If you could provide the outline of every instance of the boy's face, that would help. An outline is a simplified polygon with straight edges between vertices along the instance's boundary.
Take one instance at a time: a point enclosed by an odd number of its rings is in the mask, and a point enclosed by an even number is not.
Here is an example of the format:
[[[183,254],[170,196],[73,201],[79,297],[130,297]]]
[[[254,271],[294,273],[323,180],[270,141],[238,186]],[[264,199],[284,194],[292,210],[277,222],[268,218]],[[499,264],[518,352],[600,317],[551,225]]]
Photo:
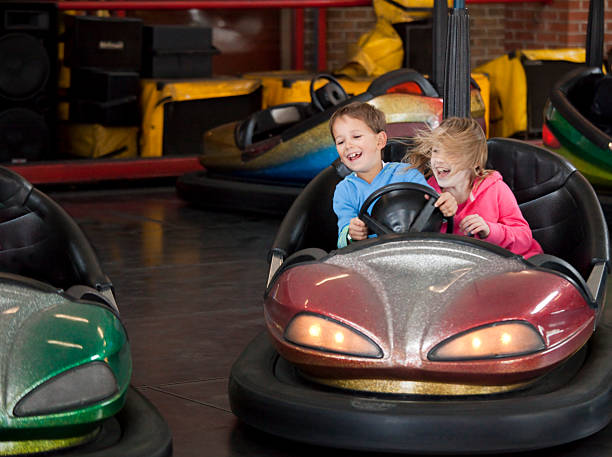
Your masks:
[[[470,170],[465,168],[455,156],[449,153],[443,148],[436,148],[432,150],[430,162],[432,172],[438,184],[442,188],[461,187],[468,183],[471,177]]]
[[[364,122],[358,119],[347,116],[341,116],[335,120],[332,129],[338,153],[341,160],[349,169],[358,173],[368,173],[374,171],[378,172],[381,167],[381,150],[385,146],[387,137],[385,132],[376,133]]]

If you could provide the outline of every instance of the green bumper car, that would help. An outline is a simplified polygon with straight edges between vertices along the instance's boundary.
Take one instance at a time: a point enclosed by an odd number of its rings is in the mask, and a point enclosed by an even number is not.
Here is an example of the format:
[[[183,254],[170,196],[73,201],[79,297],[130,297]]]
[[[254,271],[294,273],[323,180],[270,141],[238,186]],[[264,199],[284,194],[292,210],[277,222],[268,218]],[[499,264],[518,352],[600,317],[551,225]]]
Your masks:
[[[585,67],[566,74],[554,87],[545,108],[545,119],[543,131],[543,142],[545,146],[569,159],[598,190],[612,190],[612,75],[604,75],[600,67]]]
[[[171,453],[171,439],[168,427],[152,405],[129,385],[132,371],[132,363],[127,333],[120,319],[111,282],[101,269],[96,255],[80,228],[61,207],[18,175],[0,167],[0,455],[29,455],[54,451],[52,455],[123,456],[165,456]]]

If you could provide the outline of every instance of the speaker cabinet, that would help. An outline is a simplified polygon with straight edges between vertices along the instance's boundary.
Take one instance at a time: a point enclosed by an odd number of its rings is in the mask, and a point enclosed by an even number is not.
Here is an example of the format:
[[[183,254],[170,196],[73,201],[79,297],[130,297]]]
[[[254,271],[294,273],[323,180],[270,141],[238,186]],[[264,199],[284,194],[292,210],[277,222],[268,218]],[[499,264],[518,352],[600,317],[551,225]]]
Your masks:
[[[212,29],[208,27],[203,27],[168,25],[144,26],[143,33],[143,66],[142,73],[144,77],[151,78],[208,78],[212,76],[212,56],[220,52],[212,44]]]
[[[78,16],[64,15],[64,22],[66,27],[65,48],[65,64],[73,69],[87,67],[117,71],[140,72],[142,49],[142,20],[135,18],[115,18],[87,16]]]
[[[57,8],[55,3],[17,2],[0,2],[0,162],[17,162],[43,159],[52,157],[55,152],[57,117]]]
[[[558,60],[532,60],[528,59],[523,56],[521,60],[525,72],[527,87],[527,130],[525,133],[525,138],[541,138],[544,119],[544,107],[551,88],[561,76],[577,68],[584,67],[584,63],[580,63]]]
[[[404,45],[404,60],[402,66],[405,68],[411,68],[423,74],[430,74],[432,67],[432,22],[430,19],[417,21],[392,24],[394,28],[401,38]]]
[[[163,155],[187,155],[192,154],[197,155],[202,153],[202,136],[208,130],[225,123],[248,117],[252,113],[261,109],[262,89],[258,89],[251,93],[229,97],[222,97],[166,103],[164,109]]]

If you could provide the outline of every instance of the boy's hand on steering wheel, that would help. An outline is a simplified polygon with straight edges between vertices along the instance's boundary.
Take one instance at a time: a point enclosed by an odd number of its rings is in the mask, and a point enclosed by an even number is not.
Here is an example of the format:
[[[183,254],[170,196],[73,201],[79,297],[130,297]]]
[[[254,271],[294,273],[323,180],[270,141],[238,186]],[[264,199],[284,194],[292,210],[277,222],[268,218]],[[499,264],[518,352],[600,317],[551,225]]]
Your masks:
[[[366,239],[368,235],[368,229],[366,225],[362,220],[357,217],[355,217],[350,220],[348,233],[353,240],[357,241]]]
[[[457,211],[458,206],[457,202],[455,198],[451,193],[447,192],[442,192],[434,205],[435,207],[439,208],[442,213],[445,217],[451,217],[455,215]]]

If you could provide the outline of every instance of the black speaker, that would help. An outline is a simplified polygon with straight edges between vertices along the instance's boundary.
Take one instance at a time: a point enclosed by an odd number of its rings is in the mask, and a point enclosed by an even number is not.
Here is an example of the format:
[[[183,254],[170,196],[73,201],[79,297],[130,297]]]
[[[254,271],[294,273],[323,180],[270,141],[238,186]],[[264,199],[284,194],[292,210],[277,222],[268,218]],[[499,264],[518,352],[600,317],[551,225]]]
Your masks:
[[[431,19],[410,22],[396,23],[392,25],[401,38],[404,45],[404,57],[402,65],[405,68],[410,68],[424,74],[430,74],[432,69],[432,34],[433,29]]]
[[[71,71],[71,82],[69,94],[71,99],[96,100],[94,101],[104,102],[132,96],[138,98],[140,91],[140,75],[135,72],[120,72],[91,68],[76,68]]]
[[[142,48],[142,20],[137,18],[126,18],[64,15],[64,23],[66,28],[65,39],[65,64],[72,68],[90,67],[118,71],[140,72]]]
[[[202,153],[202,136],[206,131],[222,124],[244,118],[261,109],[262,89],[261,87],[251,93],[229,97],[210,98],[166,103],[164,106],[163,155],[186,155],[193,154],[197,155]]]
[[[55,3],[19,2],[0,2],[0,162],[38,160],[51,157],[55,154],[57,117],[57,48],[58,44],[57,7]]]
[[[203,27],[172,25],[153,25],[143,27],[143,66],[142,73],[144,77],[151,78],[208,78],[212,76],[212,57],[220,52],[212,44],[212,29],[208,27]]]

